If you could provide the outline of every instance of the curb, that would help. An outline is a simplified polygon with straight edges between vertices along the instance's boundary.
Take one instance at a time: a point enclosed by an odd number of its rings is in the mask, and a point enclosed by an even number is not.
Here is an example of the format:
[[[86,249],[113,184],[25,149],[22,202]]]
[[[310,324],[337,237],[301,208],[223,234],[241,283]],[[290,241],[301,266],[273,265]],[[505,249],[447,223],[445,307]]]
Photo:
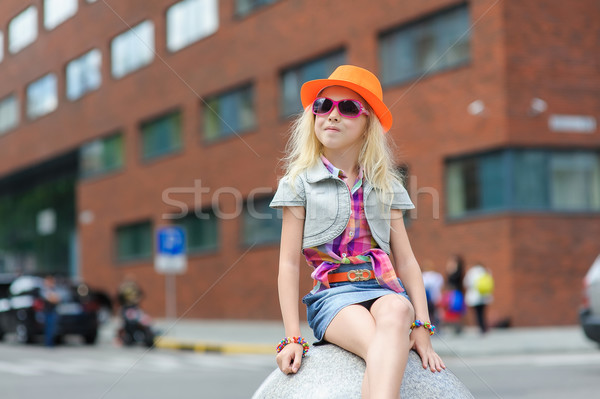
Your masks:
[[[274,355],[275,349],[271,345],[261,344],[227,343],[220,343],[197,341],[185,341],[169,338],[159,337],[155,339],[154,346],[157,348],[175,350],[189,351],[205,353],[230,354],[265,354]]]

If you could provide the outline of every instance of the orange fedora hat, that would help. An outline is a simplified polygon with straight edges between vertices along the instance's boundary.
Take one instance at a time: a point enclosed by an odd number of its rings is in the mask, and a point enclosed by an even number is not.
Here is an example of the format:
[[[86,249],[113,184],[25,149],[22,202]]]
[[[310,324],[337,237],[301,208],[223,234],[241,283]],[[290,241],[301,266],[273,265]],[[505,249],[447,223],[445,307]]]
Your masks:
[[[385,133],[391,128],[393,120],[391,112],[383,102],[383,96],[381,84],[376,76],[368,70],[352,65],[341,65],[330,75],[328,79],[321,79],[309,81],[303,84],[301,88],[301,101],[304,108],[310,105],[324,88],[331,86],[342,86],[351,89],[360,95],[369,105],[374,111],[382,125]]]

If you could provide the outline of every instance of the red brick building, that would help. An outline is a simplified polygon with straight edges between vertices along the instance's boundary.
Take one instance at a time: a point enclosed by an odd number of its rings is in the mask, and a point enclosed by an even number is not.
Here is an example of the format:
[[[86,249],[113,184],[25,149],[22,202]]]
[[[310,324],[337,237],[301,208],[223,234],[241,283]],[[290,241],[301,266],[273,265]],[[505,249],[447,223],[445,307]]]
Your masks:
[[[112,292],[125,275],[134,274],[148,294],[144,305],[154,316],[165,314],[165,278],[153,269],[154,233],[158,227],[182,223],[188,234],[187,272],[176,277],[177,315],[186,317],[271,319],[279,317],[276,283],[279,222],[266,206],[275,188],[291,115],[299,111],[299,86],[306,80],[325,77],[340,63],[353,63],[375,71],[384,83],[384,99],[394,114],[393,136],[401,165],[409,170],[408,188],[417,207],[408,217],[408,229],[417,258],[432,261],[441,272],[449,255],[461,252],[468,263],[482,262],[492,269],[497,284],[491,318],[510,318],[514,325],[575,324],[582,276],[600,251],[600,86],[598,2],[587,0],[569,3],[553,0],[531,2],[476,0],[316,2],[312,0],[133,0],[125,2],[106,0],[4,0],[0,6],[0,229],[0,272],[66,272]],[[311,281],[306,267],[300,291],[308,291]]]

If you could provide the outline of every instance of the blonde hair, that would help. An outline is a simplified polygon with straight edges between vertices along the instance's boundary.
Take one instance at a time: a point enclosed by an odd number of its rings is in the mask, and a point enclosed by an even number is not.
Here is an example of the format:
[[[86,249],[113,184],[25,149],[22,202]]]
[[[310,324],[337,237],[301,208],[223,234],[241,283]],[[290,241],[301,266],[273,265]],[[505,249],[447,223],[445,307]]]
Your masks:
[[[363,167],[365,177],[376,190],[381,199],[387,199],[386,203],[393,198],[393,183],[395,179],[402,184],[403,178],[395,166],[391,139],[384,134],[382,125],[373,111],[369,109],[369,113],[365,131],[363,144],[359,155],[358,164]],[[283,159],[285,173],[294,188],[293,183],[301,172],[313,166],[319,161],[323,146],[319,141],[314,133],[315,125],[315,117],[309,105],[296,119],[290,129],[290,137],[285,150],[285,155]]]

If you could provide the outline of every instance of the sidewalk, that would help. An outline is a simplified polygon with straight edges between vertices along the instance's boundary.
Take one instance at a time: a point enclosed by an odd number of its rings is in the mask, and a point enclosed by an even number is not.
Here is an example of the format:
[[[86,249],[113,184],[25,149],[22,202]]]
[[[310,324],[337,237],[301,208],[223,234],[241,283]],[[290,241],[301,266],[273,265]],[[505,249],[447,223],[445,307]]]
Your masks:
[[[210,320],[171,320],[157,319],[154,326],[162,335],[156,341],[156,347],[166,349],[174,349],[210,352],[248,354],[274,354],[274,348],[285,335],[281,321]],[[586,338],[579,326],[495,329],[482,337],[475,328],[466,328],[462,334],[457,336],[449,332],[434,335],[432,343],[435,349],[442,356],[462,356],[466,357],[522,354],[533,353],[565,353],[597,351],[599,346]],[[114,318],[100,329],[100,339],[104,341],[113,341],[118,323]],[[303,324],[301,328],[308,342],[313,343],[315,339],[307,325]]]

